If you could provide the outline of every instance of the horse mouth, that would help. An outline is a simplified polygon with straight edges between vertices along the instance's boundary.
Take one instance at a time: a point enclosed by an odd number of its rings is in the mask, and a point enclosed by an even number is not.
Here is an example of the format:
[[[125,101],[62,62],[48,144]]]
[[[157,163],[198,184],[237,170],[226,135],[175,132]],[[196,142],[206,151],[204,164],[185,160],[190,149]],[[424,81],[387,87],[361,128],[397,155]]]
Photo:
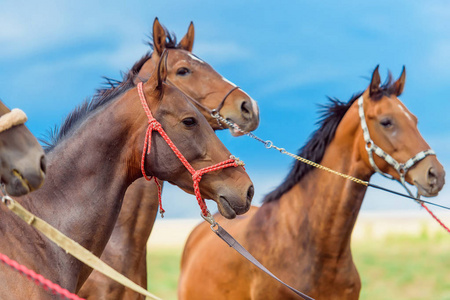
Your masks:
[[[24,178],[22,174],[18,171],[14,169],[12,172],[13,177],[10,183],[6,183],[6,188],[8,193],[13,196],[19,196],[24,195],[34,190],[32,186],[30,184],[27,179]]]
[[[418,195],[420,195],[426,197],[433,197],[439,194],[439,188],[433,186],[429,188],[428,189],[421,185],[421,184],[414,180],[414,185],[417,189]]]
[[[244,135],[244,134],[241,130],[237,129],[232,126],[230,126],[227,124],[225,125],[227,125],[230,132],[232,136],[236,137]],[[231,119],[229,118],[227,118],[225,119],[233,124],[235,124],[240,127],[238,124]]]
[[[221,196],[220,195],[219,199],[218,203],[217,201],[219,213],[223,216],[228,219],[234,219],[236,216],[237,215],[235,211],[231,206],[225,197]]]

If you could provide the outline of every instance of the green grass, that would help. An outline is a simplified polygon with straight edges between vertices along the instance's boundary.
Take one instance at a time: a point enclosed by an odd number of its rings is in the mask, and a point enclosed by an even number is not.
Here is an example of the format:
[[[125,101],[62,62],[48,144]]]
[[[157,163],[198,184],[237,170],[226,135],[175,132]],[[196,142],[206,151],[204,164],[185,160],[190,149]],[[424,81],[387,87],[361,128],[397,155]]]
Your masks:
[[[443,231],[438,234],[429,235],[425,230],[419,236],[391,235],[382,239],[372,240],[368,239],[356,241],[352,245],[354,260],[362,280],[361,300],[381,300],[385,299],[408,300],[450,300],[450,236]],[[149,249],[149,291],[166,300],[176,299],[176,291],[181,249]]]
[[[147,255],[148,285],[149,291],[159,297],[165,300],[174,300],[178,298],[176,293],[179,271],[182,248],[164,248],[158,249],[150,248]]]
[[[369,241],[358,241],[353,243],[353,257],[362,281],[361,299],[405,299],[412,300],[419,299],[450,300],[450,236],[443,231],[431,236],[424,232],[418,237],[395,235],[389,236],[382,240]]]

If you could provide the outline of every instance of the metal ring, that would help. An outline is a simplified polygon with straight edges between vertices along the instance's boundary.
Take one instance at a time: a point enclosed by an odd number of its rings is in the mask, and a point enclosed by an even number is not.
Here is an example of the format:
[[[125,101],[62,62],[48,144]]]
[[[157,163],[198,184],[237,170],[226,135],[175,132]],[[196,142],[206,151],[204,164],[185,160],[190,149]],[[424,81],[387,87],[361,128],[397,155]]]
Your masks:
[[[219,225],[216,221],[214,225],[213,223],[210,227],[213,232],[217,233],[217,232],[219,228]],[[217,226],[217,229],[213,228]]]
[[[212,110],[211,111],[211,115],[212,117],[217,119],[218,118],[220,117],[219,113],[220,112],[215,109],[214,109]]]
[[[366,151],[370,151],[373,150],[374,144],[372,140],[368,140],[370,141],[367,141],[365,145]]]
[[[13,200],[10,196],[6,195],[4,195],[1,200],[6,206],[7,206],[12,203],[14,202],[14,198]]]
[[[268,140],[264,142],[266,148],[269,149],[273,147],[273,142],[269,140]]]

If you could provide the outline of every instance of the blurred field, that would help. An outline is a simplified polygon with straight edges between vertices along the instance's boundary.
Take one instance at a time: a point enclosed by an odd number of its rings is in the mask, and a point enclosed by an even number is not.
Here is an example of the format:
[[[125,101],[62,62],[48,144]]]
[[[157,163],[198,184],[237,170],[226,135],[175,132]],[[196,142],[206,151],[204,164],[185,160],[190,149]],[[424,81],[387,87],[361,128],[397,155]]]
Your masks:
[[[413,213],[400,213],[361,213],[353,234],[352,248],[354,259],[361,277],[362,283],[361,299],[385,299],[412,300],[419,299],[450,300],[450,235],[443,229],[438,226],[425,212]],[[186,236],[199,220],[170,220],[162,222],[158,221],[155,227],[155,231],[149,243],[149,287],[150,291],[166,300],[176,299],[176,289],[182,245]],[[450,222],[450,214],[438,213],[448,225]]]

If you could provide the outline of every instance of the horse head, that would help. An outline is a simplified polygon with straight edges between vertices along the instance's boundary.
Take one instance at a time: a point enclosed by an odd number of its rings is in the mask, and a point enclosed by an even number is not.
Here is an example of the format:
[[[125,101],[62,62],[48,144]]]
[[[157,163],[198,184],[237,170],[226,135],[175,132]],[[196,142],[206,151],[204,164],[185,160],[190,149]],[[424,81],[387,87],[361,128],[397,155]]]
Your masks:
[[[435,154],[421,135],[417,127],[418,122],[417,117],[412,114],[398,98],[403,93],[406,77],[406,72],[404,66],[399,79],[393,83],[390,74],[386,83],[381,86],[378,65],[372,75],[370,84],[358,101],[364,141],[360,146],[364,161],[376,171],[386,176],[397,180],[403,183],[407,182],[415,186],[419,194],[428,197],[437,195],[445,183],[445,173],[443,167],[437,159]]]
[[[237,86],[226,79],[218,73],[207,63],[193,54],[192,51],[194,40],[194,26],[192,22],[189,26],[188,31],[178,44],[167,32],[167,31],[159,22],[156,17],[153,26],[153,45],[154,51],[151,56],[141,67],[134,80],[136,82],[148,79],[153,72],[164,50],[168,52],[167,67],[167,80],[191,97],[214,129],[221,129],[228,128],[228,125],[220,122],[211,115],[211,112],[219,113],[222,117],[235,123],[244,131],[252,131],[256,129],[259,124],[259,109],[256,102],[250,96]],[[229,128],[232,134],[236,136],[243,134],[233,128]],[[203,83],[207,80],[207,84]]]
[[[159,121],[166,134],[170,137],[170,141],[163,139],[161,135],[154,135],[154,140],[151,144],[150,154],[145,157],[145,171],[160,179],[176,185],[188,193],[195,193],[193,186],[193,180],[195,171],[217,165],[225,161],[230,160],[231,154],[220,141],[204,117],[183,92],[176,87],[166,82],[168,75],[167,62],[168,56],[166,51],[157,67],[157,70],[144,85],[144,91],[148,99],[147,103],[153,113],[154,118]],[[199,186],[202,198],[211,199],[217,203],[220,212],[227,218],[233,218],[237,215],[245,213],[249,209],[251,200],[253,196],[253,185],[244,169],[241,166],[215,170],[211,173],[202,174]],[[183,158],[169,146],[172,142],[188,163],[183,162]]]
[[[37,140],[27,128],[23,124],[26,120],[26,116],[21,110],[14,110],[10,111],[4,104],[0,102],[0,171],[1,183],[5,185],[7,193],[13,196],[20,196],[35,190],[41,186],[45,177],[46,167],[44,152]]]

